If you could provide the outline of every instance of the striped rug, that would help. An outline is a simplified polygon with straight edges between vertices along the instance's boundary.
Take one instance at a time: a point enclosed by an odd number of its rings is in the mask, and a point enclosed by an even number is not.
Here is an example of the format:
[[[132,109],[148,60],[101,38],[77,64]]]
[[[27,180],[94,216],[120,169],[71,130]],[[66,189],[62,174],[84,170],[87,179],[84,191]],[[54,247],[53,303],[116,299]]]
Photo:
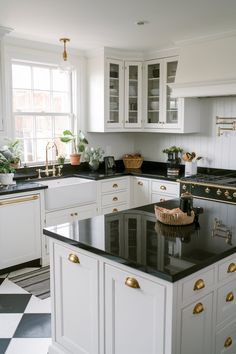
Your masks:
[[[50,296],[50,270],[49,266],[46,266],[36,270],[28,272],[25,273],[17,276],[9,277],[7,278],[27,291],[28,292],[42,299],[44,299]]]

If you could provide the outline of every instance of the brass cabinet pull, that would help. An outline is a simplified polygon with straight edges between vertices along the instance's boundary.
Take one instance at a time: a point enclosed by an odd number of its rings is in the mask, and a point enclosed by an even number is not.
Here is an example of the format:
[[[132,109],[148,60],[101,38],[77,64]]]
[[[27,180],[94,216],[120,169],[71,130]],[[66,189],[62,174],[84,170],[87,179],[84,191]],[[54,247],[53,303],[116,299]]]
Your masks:
[[[138,282],[135,278],[129,277],[127,277],[125,283],[125,285],[129,286],[129,287],[137,289],[141,287],[140,286]]]
[[[117,208],[113,208],[112,212],[118,212],[118,209]]]
[[[74,214],[72,213],[69,215],[73,217]]]
[[[76,212],[73,214],[76,216],[79,214]]]
[[[234,273],[236,270],[236,264],[235,263],[231,263],[228,267],[227,273]]]
[[[166,190],[167,189],[166,186],[162,185],[160,187],[161,190]]]
[[[139,181],[138,180],[138,185],[143,186],[143,182]]]
[[[24,202],[31,201],[39,199],[39,196],[37,195],[32,195],[34,196],[25,197],[17,199],[12,199],[6,200],[8,199],[0,201],[0,206],[5,205],[14,204]]]
[[[113,186],[113,188],[118,188],[118,184],[116,183],[114,183]]]
[[[202,279],[200,279],[195,282],[193,290],[195,291],[198,290],[203,289],[205,286],[204,280]]]
[[[228,293],[226,297],[226,302],[232,302],[234,299],[234,295],[232,291]]]
[[[193,314],[199,314],[204,311],[204,308],[202,303],[197,303],[199,304],[196,304],[193,310]]]
[[[118,197],[113,197],[113,201],[118,201]]]
[[[70,262],[79,264],[80,262],[80,261],[77,255],[73,254],[69,254],[68,259]]]
[[[232,339],[233,338],[229,337],[225,340],[224,347],[226,348],[230,347],[232,344]]]

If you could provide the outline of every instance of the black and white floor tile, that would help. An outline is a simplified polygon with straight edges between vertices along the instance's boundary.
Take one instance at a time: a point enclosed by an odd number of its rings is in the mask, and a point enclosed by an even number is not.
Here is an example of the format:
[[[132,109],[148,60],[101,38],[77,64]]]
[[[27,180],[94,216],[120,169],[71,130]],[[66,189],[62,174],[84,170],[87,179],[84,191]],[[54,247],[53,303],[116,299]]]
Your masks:
[[[8,275],[2,276],[0,274],[0,354],[48,354],[48,348],[51,342],[51,309],[50,298],[42,300],[28,293],[23,289],[9,280]]]

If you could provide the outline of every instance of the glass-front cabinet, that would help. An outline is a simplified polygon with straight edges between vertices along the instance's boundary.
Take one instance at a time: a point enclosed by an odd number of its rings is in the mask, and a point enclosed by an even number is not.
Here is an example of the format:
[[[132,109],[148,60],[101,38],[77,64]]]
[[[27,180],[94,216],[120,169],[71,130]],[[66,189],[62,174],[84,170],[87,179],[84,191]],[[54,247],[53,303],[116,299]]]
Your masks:
[[[175,129],[179,128],[178,115],[178,100],[171,97],[171,89],[170,84],[174,83],[178,63],[177,58],[173,57],[171,58],[148,61],[145,66],[146,80],[145,86],[146,90],[144,113],[144,124],[145,128],[158,129],[162,130],[165,129]]]

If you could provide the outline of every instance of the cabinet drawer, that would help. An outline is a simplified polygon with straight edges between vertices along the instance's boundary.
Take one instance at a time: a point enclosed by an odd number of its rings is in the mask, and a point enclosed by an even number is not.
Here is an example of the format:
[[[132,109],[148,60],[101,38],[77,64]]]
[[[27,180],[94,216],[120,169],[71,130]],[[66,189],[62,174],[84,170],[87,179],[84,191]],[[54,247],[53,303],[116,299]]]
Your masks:
[[[124,204],[120,204],[116,206],[112,206],[104,208],[102,208],[102,215],[105,215],[106,214],[118,212],[123,210],[128,209],[128,204],[126,203],[122,203]]]
[[[231,315],[236,313],[236,280],[233,281],[218,289],[217,296],[217,323],[219,323],[223,321],[229,317]]]
[[[225,327],[216,333],[216,347],[215,354],[235,354],[236,352],[236,320],[232,322],[228,323]]]
[[[179,196],[179,183],[162,181],[152,181],[151,191],[154,192],[156,192],[160,194],[170,194],[175,196]]]
[[[123,190],[128,188],[128,180],[127,178],[124,178],[120,179],[113,179],[106,181],[102,181],[101,184],[101,189],[102,193],[106,193],[115,191],[119,190]]]
[[[123,191],[123,192],[112,193],[110,194],[102,195],[102,207],[110,205],[114,205],[114,206],[121,203],[128,203],[128,193],[127,191]]]
[[[157,203],[165,201],[176,198],[176,196],[170,195],[165,195],[157,193],[152,193],[151,196],[151,203]]]
[[[222,281],[228,279],[236,279],[236,257],[234,257],[219,265],[218,272],[219,281]]]
[[[208,293],[211,289],[214,283],[214,269],[211,269],[206,272],[200,274],[187,281],[182,284],[182,301],[184,302],[189,299],[191,298],[193,299],[197,298],[205,293]]]

